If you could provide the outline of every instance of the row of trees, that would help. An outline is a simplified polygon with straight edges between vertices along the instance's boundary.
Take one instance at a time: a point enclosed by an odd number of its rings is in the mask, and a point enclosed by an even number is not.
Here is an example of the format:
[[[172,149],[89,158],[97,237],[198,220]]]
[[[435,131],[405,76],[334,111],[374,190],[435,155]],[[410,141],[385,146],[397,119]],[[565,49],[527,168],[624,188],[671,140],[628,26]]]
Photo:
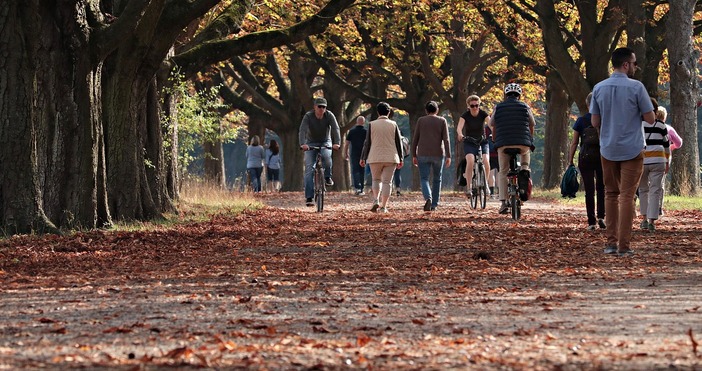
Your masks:
[[[0,96],[0,222],[5,234],[32,232],[58,232],[58,228],[94,228],[111,224],[113,220],[154,219],[170,208],[177,193],[173,148],[164,148],[164,134],[175,138],[175,132],[163,133],[159,114],[171,110],[172,99],[159,100],[159,93],[175,65],[188,77],[222,60],[249,52],[301,41],[308,35],[323,31],[336,15],[352,4],[354,0],[332,0],[309,17],[285,28],[247,34],[237,38],[242,21],[255,5],[251,0],[198,0],[184,1],[162,0],[8,0],[0,3]]]
[[[408,113],[412,126],[423,113],[424,103],[430,99],[438,100],[457,122],[469,94],[479,94],[491,102],[500,101],[499,87],[509,80],[527,84],[527,101],[547,101],[544,117],[543,177],[542,184],[547,187],[557,186],[566,164],[571,106],[575,104],[581,113],[586,112],[585,98],[594,85],[609,75],[609,56],[615,47],[625,44],[633,48],[642,67],[638,74],[653,97],[661,98],[660,83],[670,81],[671,91],[662,98],[672,100],[672,121],[686,139],[685,147],[677,152],[671,185],[674,193],[691,194],[698,190],[698,162],[695,105],[697,93],[696,72],[697,56],[692,44],[692,35],[700,32],[692,21],[701,8],[698,1],[677,2],[632,0],[588,1],[521,0],[429,1],[425,2],[389,0],[351,7],[344,14],[345,21],[331,26],[327,32],[307,39],[303,45],[292,45],[238,58],[216,71],[215,81],[226,86],[224,97],[230,104],[249,115],[249,132],[261,135],[266,128],[275,131],[282,139],[286,164],[285,189],[296,190],[301,187],[301,155],[297,149],[297,130],[301,114],[309,108],[310,98],[315,92],[326,95],[344,130],[351,128],[355,116],[382,100]],[[675,60],[673,68],[681,71],[675,76],[668,74],[666,52]],[[344,180],[348,173],[342,166],[335,166],[335,178]],[[457,159],[463,156],[461,145],[454,146]],[[334,164],[343,164],[339,153]],[[675,95],[684,90],[685,96]]]
[[[625,42],[636,49],[639,61],[646,61],[640,77],[654,97],[658,95],[659,69],[667,45],[673,67],[670,74],[673,123],[686,140],[684,147],[676,153],[673,190],[695,192],[699,185],[694,102],[697,95],[696,61],[691,40],[698,1],[612,0],[497,0],[445,1],[387,0],[357,3],[351,0],[309,2],[267,1],[258,5],[250,0],[8,0],[0,3],[0,51],[0,76],[0,224],[6,233],[58,231],[57,227],[91,228],[109,225],[113,220],[152,219],[171,207],[177,195],[177,122],[164,131],[161,115],[173,115],[175,98],[164,92],[174,68],[203,88],[221,84],[220,93],[230,108],[245,112],[250,133],[262,135],[266,129],[275,131],[283,141],[286,189],[301,189],[301,154],[297,149],[297,131],[301,115],[311,107],[312,96],[324,94],[345,130],[352,126],[354,117],[383,99],[407,113],[413,126],[428,99],[438,99],[457,121],[468,95],[477,93],[493,101],[500,99],[495,87],[513,79],[526,84],[528,100],[547,100],[544,155],[544,186],[556,185],[563,168],[568,140],[568,113],[573,102],[583,111],[585,97],[593,85],[608,75],[608,57],[613,48]],[[205,147],[221,160],[221,145],[209,142]],[[344,178],[344,169],[337,165],[335,177]],[[210,166],[215,175],[222,167]],[[338,152],[334,163],[343,163]]]

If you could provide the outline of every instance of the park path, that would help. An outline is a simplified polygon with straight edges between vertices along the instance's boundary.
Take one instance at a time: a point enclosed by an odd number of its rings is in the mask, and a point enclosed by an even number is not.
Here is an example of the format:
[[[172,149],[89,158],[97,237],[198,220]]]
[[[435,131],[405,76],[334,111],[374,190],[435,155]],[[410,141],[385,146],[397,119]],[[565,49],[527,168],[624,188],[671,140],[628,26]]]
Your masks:
[[[700,369],[702,361],[696,342],[702,338],[702,246],[700,233],[702,213],[669,211],[662,219],[655,234],[634,232],[635,257],[623,258],[602,255],[604,231],[585,231],[582,206],[535,200],[526,203],[523,220],[517,223],[496,212],[497,202],[491,201],[486,210],[470,210],[462,194],[446,193],[437,212],[423,213],[421,195],[414,193],[392,198],[389,214],[370,213],[370,197],[331,192],[324,214],[303,206],[301,193],[264,194],[256,197],[269,206],[237,215],[213,215],[210,221],[148,232],[91,232],[63,237],[15,237],[0,242],[0,369],[71,367],[145,369],[176,365],[185,368],[298,369]]]

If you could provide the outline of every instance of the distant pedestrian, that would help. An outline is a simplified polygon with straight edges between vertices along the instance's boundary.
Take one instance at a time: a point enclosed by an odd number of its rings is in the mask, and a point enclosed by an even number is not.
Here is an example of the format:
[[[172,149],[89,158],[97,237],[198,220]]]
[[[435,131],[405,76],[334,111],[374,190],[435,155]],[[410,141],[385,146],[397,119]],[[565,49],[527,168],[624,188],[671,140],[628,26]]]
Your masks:
[[[670,145],[667,128],[665,124],[661,119],[665,120],[665,116],[658,110],[658,106],[655,99],[651,99],[654,108],[654,112],[658,113],[656,119],[652,125],[644,121],[643,124],[645,140],[645,145],[643,165],[643,171],[639,186],[640,214],[642,219],[640,228],[651,232],[655,231],[655,222],[659,216],[662,193],[663,180],[669,169],[670,157]]]
[[[260,144],[260,138],[255,134],[251,139],[246,151],[247,165],[247,170],[252,186],[253,192],[257,193],[261,191],[261,175],[262,173],[265,155],[265,150]]]
[[[425,104],[426,115],[418,119],[411,143],[411,152],[414,165],[419,167],[421,189],[425,200],[424,211],[432,211],[436,209],[440,200],[443,168],[450,166],[451,160],[450,144],[448,137],[448,125],[445,118],[438,116],[438,102],[430,101]],[[430,174],[433,178],[431,188],[429,182]]]
[[[369,123],[360,162],[360,166],[370,165],[373,180],[372,187],[374,201],[371,211],[376,212],[380,209],[384,214],[388,212],[387,205],[392,189],[392,180],[396,169],[403,168],[403,154],[400,131],[395,121],[389,119],[390,107],[388,103],[382,102],[377,105],[378,119]]]
[[[569,163],[573,166],[575,152],[579,143],[578,168],[580,172],[585,190],[585,198],[588,230],[595,230],[599,224],[600,229],[606,229],[606,224],[604,220],[605,214],[605,190],[600,152],[599,137],[598,130],[592,126],[591,119],[591,115],[589,112],[577,119],[573,126],[573,139],[570,147],[569,156]],[[592,92],[586,98],[586,104],[589,108],[592,98]]]
[[[672,157],[673,151],[681,147],[683,143],[682,139],[677,132],[671,125],[666,123],[666,127],[668,131],[668,135],[670,143],[670,148],[671,154],[669,164],[669,168],[672,164]],[[666,185],[666,181],[668,176],[667,175],[663,177],[663,183],[661,189],[661,194],[659,210],[659,217],[664,215],[663,206],[663,202],[665,193]],[[665,122],[667,117],[667,111],[665,107],[659,105],[656,115],[661,121]]]
[[[356,124],[347,134],[343,152],[346,160],[349,162],[354,190],[356,195],[364,195],[364,185],[365,169],[360,164],[361,155],[366,138],[367,130],[364,126],[365,122],[365,117],[359,115],[356,120]]]
[[[642,128],[642,119],[650,124],[654,124],[655,116],[650,98],[643,84],[632,78],[637,68],[636,56],[632,49],[621,47],[612,52],[611,61],[614,72],[606,79],[595,85],[590,108],[592,125],[599,129],[601,154],[606,196],[605,201],[607,233],[607,240],[604,251],[607,254],[631,255],[631,234],[635,211],[634,206],[634,198],[643,170],[643,166],[645,141]]]
[[[281,186],[280,177],[281,159],[279,146],[276,140],[270,140],[269,147],[266,152],[266,163],[267,185],[267,189],[270,193],[274,191],[276,192],[280,191]]]

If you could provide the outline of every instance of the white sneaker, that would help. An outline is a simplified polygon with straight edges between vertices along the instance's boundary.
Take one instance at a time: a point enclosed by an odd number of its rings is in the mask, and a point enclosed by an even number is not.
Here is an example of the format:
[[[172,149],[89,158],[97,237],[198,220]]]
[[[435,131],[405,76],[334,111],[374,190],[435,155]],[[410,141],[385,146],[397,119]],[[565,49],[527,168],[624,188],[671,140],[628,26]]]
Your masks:
[[[589,225],[587,228],[587,230],[592,231],[596,230],[596,227],[598,226],[594,225]]]

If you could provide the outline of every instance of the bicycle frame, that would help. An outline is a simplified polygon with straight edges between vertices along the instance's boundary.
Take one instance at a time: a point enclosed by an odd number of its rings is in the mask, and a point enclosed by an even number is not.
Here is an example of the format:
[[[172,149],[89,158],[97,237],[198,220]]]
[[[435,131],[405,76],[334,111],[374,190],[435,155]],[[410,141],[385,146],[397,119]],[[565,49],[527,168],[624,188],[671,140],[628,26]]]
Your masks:
[[[481,209],[485,209],[487,204],[487,175],[485,172],[482,156],[482,146],[478,145],[478,154],[475,156],[471,186],[472,187],[471,200],[470,202],[473,209],[477,208],[478,202],[480,203]]]
[[[314,181],[314,195],[316,207],[316,212],[323,212],[324,206],[324,201],[326,190],[326,183],[324,177],[324,173],[325,169],[324,167],[322,154],[321,150],[326,148],[331,150],[333,148],[326,146],[309,146],[309,150],[317,150],[317,153],[315,163],[315,169],[313,177]]]

